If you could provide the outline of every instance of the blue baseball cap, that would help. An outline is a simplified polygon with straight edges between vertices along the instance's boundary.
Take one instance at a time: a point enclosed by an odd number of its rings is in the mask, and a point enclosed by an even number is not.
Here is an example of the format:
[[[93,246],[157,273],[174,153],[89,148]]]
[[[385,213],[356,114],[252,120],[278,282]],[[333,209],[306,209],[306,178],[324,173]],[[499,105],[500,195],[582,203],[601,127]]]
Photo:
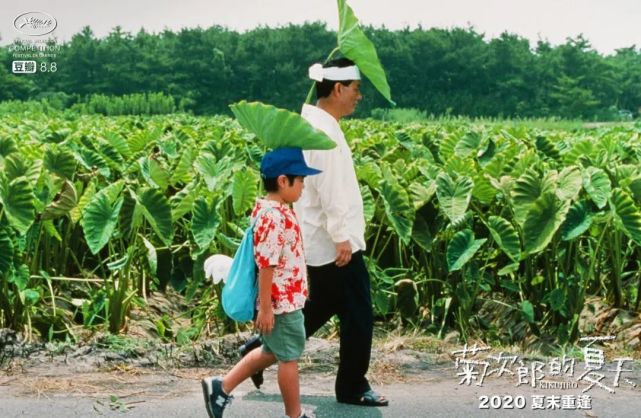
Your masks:
[[[281,147],[273,150],[265,154],[261,162],[260,172],[262,177],[267,178],[275,178],[281,175],[287,175],[306,176],[318,174],[323,171],[307,166],[301,148],[287,147]]]

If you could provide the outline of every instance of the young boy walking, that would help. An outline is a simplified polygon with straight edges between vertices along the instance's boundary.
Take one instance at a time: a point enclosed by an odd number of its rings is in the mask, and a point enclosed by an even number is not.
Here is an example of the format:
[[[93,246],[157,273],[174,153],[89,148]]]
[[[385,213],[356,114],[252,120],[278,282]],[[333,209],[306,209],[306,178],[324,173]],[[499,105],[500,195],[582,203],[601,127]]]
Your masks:
[[[301,148],[278,148],[266,154],[261,163],[261,177],[267,194],[264,198],[258,199],[251,215],[252,221],[256,220],[253,239],[255,260],[258,268],[258,295],[255,327],[260,333],[263,344],[261,350],[254,350],[244,357],[223,377],[209,377],[201,380],[207,411],[210,418],[222,418],[224,410],[232,398],[231,393],[243,380],[278,361],[278,382],[285,407],[285,414],[291,418],[308,417],[301,410],[298,371],[298,360],[303,351],[306,339],[302,309],[308,296],[306,267],[301,232],[296,216],[289,206],[300,198],[304,184],[304,177],[321,172],[306,165]]]

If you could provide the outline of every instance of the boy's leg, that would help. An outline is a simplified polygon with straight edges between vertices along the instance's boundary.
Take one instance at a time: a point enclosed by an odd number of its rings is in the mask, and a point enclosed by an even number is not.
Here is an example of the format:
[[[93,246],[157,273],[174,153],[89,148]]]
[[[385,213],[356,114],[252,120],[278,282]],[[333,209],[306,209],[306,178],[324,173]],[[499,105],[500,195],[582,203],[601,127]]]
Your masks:
[[[285,407],[285,414],[291,418],[298,418],[301,414],[299,379],[298,368],[298,361],[291,361],[279,362],[278,369],[278,382]]]
[[[241,357],[245,357],[248,353],[262,345],[261,336],[259,335],[254,335],[240,347],[239,351],[241,355]],[[254,385],[259,390],[264,381],[263,374],[263,370],[259,370],[250,377]]]
[[[332,317],[337,311],[342,299],[340,293],[342,289],[338,275],[334,263],[322,266],[307,266],[308,276],[309,297],[303,309],[303,313],[305,318],[304,323],[306,338],[310,337]],[[260,336],[257,335],[250,338],[246,343],[241,346],[240,351],[243,356],[261,346]],[[258,369],[256,373],[251,376],[255,386],[259,388],[263,381],[262,373],[262,369]]]
[[[225,393],[229,394],[242,382],[260,370],[263,370],[276,362],[276,358],[272,353],[268,353],[262,350],[258,350],[254,349],[244,357],[227,373],[223,379],[223,389]]]

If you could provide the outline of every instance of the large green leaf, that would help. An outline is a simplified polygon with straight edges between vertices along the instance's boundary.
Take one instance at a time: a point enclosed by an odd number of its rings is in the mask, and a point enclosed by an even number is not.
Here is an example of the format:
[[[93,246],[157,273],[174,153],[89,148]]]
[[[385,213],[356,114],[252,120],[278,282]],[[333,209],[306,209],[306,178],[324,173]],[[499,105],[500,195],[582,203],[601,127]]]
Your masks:
[[[367,37],[361,29],[359,22],[350,6],[348,6],[345,0],[338,0],[339,26],[339,30],[337,35],[338,41],[338,46],[342,54],[354,62],[365,76],[371,81],[374,86],[390,103],[395,104],[392,100],[389,86],[374,45]]]
[[[580,170],[574,166],[565,167],[559,174],[557,181],[557,188],[556,192],[557,196],[560,200],[567,200],[574,201],[580,192],[582,184],[582,176]]]
[[[99,152],[101,156],[103,156],[110,165],[110,166],[116,170],[120,170],[122,166],[126,163],[124,159],[117,149],[106,141],[100,143],[98,147]]]
[[[106,132],[105,137],[106,141],[114,148],[127,160],[131,155],[131,150],[127,142],[123,137],[116,133],[112,132]]]
[[[8,137],[0,137],[0,157],[4,157],[5,158],[9,156],[11,154],[17,152],[17,147],[15,142],[12,138]],[[1,162],[2,158],[0,158]]]
[[[96,185],[94,181],[90,181],[85,188],[81,197],[76,206],[71,210],[70,214],[72,222],[76,223],[81,219],[82,212],[87,205],[92,199],[96,192]]]
[[[3,171],[7,179],[11,181],[19,177],[25,177],[30,185],[35,185],[41,173],[43,165],[43,162],[40,158],[34,161],[30,160],[23,155],[15,153],[5,159]]]
[[[14,247],[10,236],[8,231],[3,227],[0,227],[0,280],[8,272],[11,267],[13,263]]]
[[[453,223],[458,222],[466,213],[471,197],[472,192],[474,185],[472,180],[468,177],[460,177],[455,180],[450,177],[447,173],[440,173],[436,180],[436,192],[440,208]]]
[[[420,208],[430,201],[436,191],[436,185],[434,181],[430,180],[425,184],[418,182],[414,182],[410,184],[409,189],[411,198],[413,203],[414,209],[418,210]]]
[[[252,169],[246,168],[235,173],[232,184],[232,201],[234,213],[238,216],[245,214],[254,204],[258,194],[258,178]]]
[[[199,254],[207,250],[212,241],[215,236],[220,220],[216,207],[213,203],[209,204],[206,199],[201,197],[195,200],[193,207],[191,230],[193,237],[200,250],[197,254]]]
[[[326,150],[334,148],[336,144],[323,132],[313,127],[304,119],[300,115],[293,112],[270,105],[258,102],[247,102],[243,100],[229,106],[242,127],[253,133],[269,148],[273,149],[281,147],[296,147],[304,149],[315,149]]]
[[[542,251],[552,239],[558,228],[564,221],[570,206],[569,201],[559,201],[555,194],[551,192],[546,192],[540,198],[535,201],[527,215],[523,227],[523,242],[525,251],[529,254],[533,254]]]
[[[516,180],[511,192],[514,210],[515,220],[522,225],[533,203],[544,193],[554,191],[554,186],[553,182],[542,178],[535,170],[529,170]]]
[[[431,251],[434,239],[431,232],[428,224],[424,217],[416,215],[412,231],[412,238],[414,242],[427,252]]]
[[[561,228],[562,239],[567,241],[575,239],[588,230],[592,224],[592,214],[588,206],[588,202],[584,201],[579,201],[572,205],[568,212],[566,219]]]
[[[588,167],[583,174],[583,185],[586,191],[594,203],[595,203],[600,210],[606,205],[611,194],[611,183],[609,178],[605,172],[601,169],[596,167]]]
[[[219,190],[222,182],[223,184],[229,180],[231,169],[231,162],[230,157],[225,157],[218,161],[217,162],[215,156],[208,152],[203,152],[196,160],[194,163],[194,167],[203,177],[209,191]]]
[[[147,250],[147,258],[150,271],[151,275],[155,277],[157,276],[158,264],[158,259],[157,252],[155,248],[152,243],[143,236],[141,236],[143,243]]]
[[[410,241],[412,230],[414,211],[410,204],[408,195],[404,188],[402,188],[394,178],[386,175],[379,185],[380,195],[383,199],[386,216],[392,227],[402,241],[407,245]]]
[[[482,175],[477,175],[473,177],[474,187],[472,192],[472,196],[479,201],[484,204],[489,205],[493,201],[497,194],[497,189],[493,187],[491,181],[486,177]]]
[[[120,212],[118,228],[122,236],[131,239],[133,238],[132,233],[141,225],[142,219],[142,212],[131,192],[123,193],[123,204]]]
[[[619,228],[621,226],[623,230],[637,245],[641,245],[641,213],[630,196],[623,190],[617,188],[612,190],[612,194],[610,200],[612,208],[620,222]]]
[[[637,177],[635,178],[630,180],[628,187],[634,200],[638,203],[641,202],[641,177]]]
[[[50,147],[45,151],[44,158],[44,166],[47,170],[64,178],[71,180],[75,173],[77,164],[73,154],[68,149]]]
[[[475,156],[478,148],[480,145],[482,137],[479,133],[475,132],[469,132],[463,136],[457,143],[454,150],[456,155],[462,158],[466,158],[472,154]]]
[[[67,214],[78,204],[78,196],[74,185],[69,180],[65,180],[59,193],[54,201],[50,205],[46,207],[41,216],[41,220],[54,219]]]
[[[538,135],[535,141],[535,144],[538,150],[540,151],[548,157],[554,160],[558,160],[560,157],[559,151],[552,141],[546,136]]]
[[[493,238],[504,253],[510,257],[513,261],[518,261],[520,257],[520,242],[518,234],[512,224],[503,218],[496,216],[489,216],[487,225]]]
[[[100,192],[94,196],[89,204],[85,208],[80,223],[83,229],[86,241],[92,254],[97,254],[109,241],[118,222],[118,217],[123,201],[122,197],[118,198],[112,205],[107,193]]]
[[[19,177],[10,181],[0,174],[0,201],[3,210],[11,226],[23,234],[29,229],[35,218],[35,210],[33,189],[25,177]]]
[[[139,163],[141,168],[141,172],[145,180],[151,187],[158,188],[164,191],[168,187],[170,180],[169,173],[159,162],[152,158],[140,158]]]
[[[96,171],[106,178],[109,178],[111,174],[111,171],[108,165],[104,158],[99,154],[91,150],[87,149],[81,149],[74,153],[74,156],[78,162],[88,170],[91,171]]]
[[[194,148],[188,147],[183,151],[171,177],[171,184],[175,185],[180,183],[185,184],[190,182],[193,176],[193,171],[192,167],[195,159],[195,155]]]
[[[157,189],[147,188],[138,193],[136,197],[137,203],[141,205],[143,215],[161,240],[167,245],[170,246],[173,239],[173,231],[171,207],[167,198]]]
[[[361,194],[363,202],[363,210],[366,224],[368,224],[373,218],[375,214],[375,202],[371,191],[369,187],[364,184],[360,185]]]
[[[179,219],[186,214],[192,211],[193,204],[197,196],[196,190],[197,186],[197,182],[191,182],[171,197],[170,202],[172,209],[172,220],[175,221]]]
[[[5,158],[4,162],[3,171],[5,175],[8,180],[12,180],[18,177],[25,175],[27,170],[27,161],[20,155],[15,153]]]
[[[468,229],[456,233],[448,245],[447,250],[447,257],[448,270],[451,272],[461,269],[475,254],[486,240],[485,238],[476,240],[472,231]]]

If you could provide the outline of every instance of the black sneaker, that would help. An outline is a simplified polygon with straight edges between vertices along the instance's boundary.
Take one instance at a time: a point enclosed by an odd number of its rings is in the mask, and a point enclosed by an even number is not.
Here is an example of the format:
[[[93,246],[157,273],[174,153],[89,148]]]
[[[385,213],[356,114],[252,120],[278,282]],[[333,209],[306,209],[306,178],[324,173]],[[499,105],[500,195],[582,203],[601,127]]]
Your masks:
[[[257,335],[250,338],[246,343],[241,346],[239,350],[242,358],[243,357],[253,350],[261,346],[262,342],[259,335]],[[254,385],[259,390],[264,381],[263,374],[263,370],[260,370],[250,377]]]
[[[206,408],[210,418],[222,418],[225,407],[230,404],[233,397],[224,393],[222,386],[222,379],[217,377],[207,377],[201,381]]]

